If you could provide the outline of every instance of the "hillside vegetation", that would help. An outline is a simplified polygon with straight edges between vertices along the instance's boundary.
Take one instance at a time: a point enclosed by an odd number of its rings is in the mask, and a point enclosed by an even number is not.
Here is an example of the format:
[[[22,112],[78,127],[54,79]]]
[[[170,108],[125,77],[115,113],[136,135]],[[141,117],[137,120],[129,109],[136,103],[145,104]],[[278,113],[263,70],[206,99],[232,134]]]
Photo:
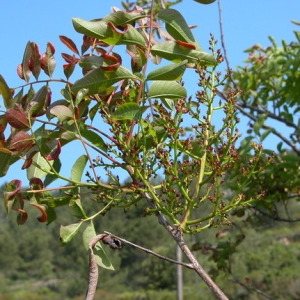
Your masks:
[[[195,249],[199,259],[215,278],[231,299],[300,299],[300,280],[299,276],[300,262],[300,223],[282,223],[255,218],[236,221],[239,226],[224,227],[223,234],[216,236],[216,231],[206,231],[190,238],[189,244]],[[45,300],[52,299],[82,299],[86,289],[88,268],[88,256],[79,237],[70,244],[64,247],[60,245],[58,224],[66,224],[73,220],[67,210],[61,210],[57,222],[46,226],[36,226],[36,221],[33,216],[25,227],[16,225],[14,216],[6,216],[2,209],[0,224],[0,266],[0,300],[33,299]],[[116,250],[105,248],[114,264],[115,271],[101,270],[96,299],[176,299],[176,273],[175,266],[125,244],[122,249]],[[120,210],[115,210],[100,218],[97,227],[98,232],[109,231],[127,240],[148,248],[157,245],[150,250],[175,259],[175,244],[169,244],[167,234],[153,217],[143,217],[143,207],[139,209],[131,209],[125,214]],[[184,273],[184,299],[207,299],[211,296],[205,287],[200,285],[193,273],[188,271]],[[216,267],[213,259],[215,254],[223,255],[223,272],[216,273]],[[238,246],[233,246],[241,235],[247,236]],[[293,209],[300,210],[298,203]]]

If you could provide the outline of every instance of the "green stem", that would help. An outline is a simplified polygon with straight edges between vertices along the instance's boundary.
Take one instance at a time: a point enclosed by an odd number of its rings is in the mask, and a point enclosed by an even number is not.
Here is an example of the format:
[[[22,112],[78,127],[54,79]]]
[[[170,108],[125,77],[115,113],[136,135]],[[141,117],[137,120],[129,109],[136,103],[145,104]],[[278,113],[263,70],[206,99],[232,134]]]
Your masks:
[[[209,143],[209,136],[210,132],[209,127],[211,123],[212,119],[213,111],[214,111],[213,106],[214,93],[212,91],[213,88],[215,83],[215,74],[214,69],[211,74],[211,79],[212,81],[210,87],[210,92],[209,96],[206,90],[206,93],[208,101],[208,106],[206,124],[203,134],[203,140],[204,140],[203,144],[205,151],[208,147]],[[202,156],[200,160],[200,163],[198,175],[193,193],[194,202],[199,197],[200,187],[204,177],[206,164],[207,155],[206,150]]]
[[[161,202],[159,198],[157,196],[153,188],[149,183],[144,177],[138,169],[137,167],[136,170],[136,174],[146,187],[146,191],[143,192],[145,193],[149,193],[156,206],[158,211],[159,211],[170,218],[174,224],[179,224],[178,220],[173,216],[173,214],[163,207],[160,202]]]

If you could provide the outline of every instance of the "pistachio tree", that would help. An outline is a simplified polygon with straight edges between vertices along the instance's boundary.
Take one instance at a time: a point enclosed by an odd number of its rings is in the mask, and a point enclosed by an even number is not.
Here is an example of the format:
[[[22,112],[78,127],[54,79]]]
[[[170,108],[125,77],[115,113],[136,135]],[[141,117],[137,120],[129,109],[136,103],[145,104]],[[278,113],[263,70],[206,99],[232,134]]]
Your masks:
[[[300,155],[299,112],[300,108],[299,95],[299,53],[300,31],[295,31],[295,40],[290,42],[282,41],[280,45],[273,37],[269,37],[270,44],[267,48],[257,44],[245,50],[248,56],[244,66],[239,67],[232,72],[229,85],[238,87],[243,90],[238,99],[236,106],[240,114],[247,118],[248,127],[247,136],[243,143],[243,149],[246,149],[248,144],[255,140],[264,145],[270,152],[276,149],[278,156],[266,171],[253,177],[253,181],[247,192],[248,196],[256,194],[260,189],[265,191],[265,201],[253,203],[252,207],[255,211],[276,220],[289,222],[300,221],[296,211],[289,209],[291,203],[299,200],[299,182]],[[284,212],[278,208],[285,206]],[[300,24],[294,21],[295,26]]]
[[[16,73],[24,83],[17,88],[11,87],[4,77],[0,76],[0,89],[5,109],[0,116],[1,141],[0,156],[0,175],[5,176],[15,161],[23,161],[22,169],[26,171],[28,183],[17,178],[8,183],[4,192],[4,202],[7,212],[16,213],[18,224],[26,224],[28,216],[26,208],[30,204],[40,211],[39,222],[52,223],[56,218],[56,210],[66,205],[77,220],[74,224],[62,224],[60,232],[61,244],[68,244],[79,232],[83,232],[83,242],[90,255],[90,275],[87,299],[93,299],[98,279],[98,267],[114,269],[101,244],[107,244],[112,248],[120,248],[124,240],[104,231],[100,233],[95,231],[94,220],[103,216],[108,210],[133,207],[142,201],[146,206],[145,214],[157,218],[186,256],[189,262],[183,266],[195,271],[219,299],[228,298],[204,270],[185,241],[185,236],[218,226],[231,224],[230,213],[241,208],[246,208],[253,202],[262,199],[263,191],[249,197],[244,192],[249,183],[272,162],[272,154],[266,154],[260,145],[250,142],[245,153],[248,157],[247,164],[240,168],[242,158],[236,146],[239,137],[236,101],[240,91],[236,89],[229,89],[226,98],[219,97],[218,92],[225,84],[229,74],[222,74],[218,69],[223,60],[222,52],[218,48],[216,40],[211,34],[207,52],[200,46],[184,18],[178,11],[171,8],[169,2],[157,1],[144,6],[133,6],[127,3],[124,10],[113,8],[111,14],[92,21],[76,18],[72,20],[74,28],[84,38],[80,50],[70,37],[60,36],[60,40],[68,51],[61,54],[65,62],[63,68],[65,79],[55,79],[55,46],[49,42],[44,53],[40,53],[39,46],[34,42],[28,42]],[[89,193],[91,201],[97,202],[100,208],[91,215],[86,212],[87,203],[81,203],[82,190]],[[196,93],[191,93],[184,87],[187,76],[197,77]],[[74,152],[65,160],[60,159],[65,147],[73,145]],[[53,85],[63,85],[60,95],[52,94]],[[234,192],[225,194],[223,189],[231,183],[235,186]],[[65,170],[71,161],[72,165],[67,175]],[[229,176],[229,170],[240,170]],[[75,81],[70,80],[73,73],[77,76]]]

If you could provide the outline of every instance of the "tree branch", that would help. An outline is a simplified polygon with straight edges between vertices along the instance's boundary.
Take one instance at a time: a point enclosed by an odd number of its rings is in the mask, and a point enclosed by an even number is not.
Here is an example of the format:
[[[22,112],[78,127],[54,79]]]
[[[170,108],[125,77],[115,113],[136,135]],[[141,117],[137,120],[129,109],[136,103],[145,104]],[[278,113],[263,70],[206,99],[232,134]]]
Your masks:
[[[240,285],[246,289],[247,291],[252,292],[256,292],[256,293],[261,295],[267,299],[271,299],[271,300],[274,298],[272,297],[259,289],[253,286],[251,286],[247,284],[242,282],[238,279],[232,274],[231,275],[233,278],[233,282],[234,282]]]
[[[300,218],[284,218],[277,215],[273,216],[257,208],[253,207],[254,210],[263,215],[273,220],[283,222],[290,222],[288,223],[299,222],[300,220]]]
[[[266,115],[270,118],[278,121],[285,124],[287,126],[292,128],[296,130],[298,130],[298,129],[297,125],[292,122],[291,122],[280,117],[275,114],[270,112],[271,111],[260,109],[257,107],[250,105],[242,103],[244,104],[240,105],[241,107],[252,110],[258,113],[259,114],[268,114]]]
[[[220,300],[228,300],[228,298],[220,288],[216,284],[206,272],[202,267],[197,260],[194,255],[186,244],[183,238],[182,232],[181,232],[180,228],[173,228],[162,214],[163,213],[157,212],[157,217],[159,222],[169,233],[177,243],[192,265],[194,270],[211,290],[216,298]],[[144,195],[145,197],[153,208],[157,208],[153,200],[149,194],[145,192]]]
[[[262,128],[268,130],[272,130],[272,133],[275,135],[285,143],[299,156],[300,156],[300,149],[298,149],[294,143],[293,143],[279,132],[273,127],[269,127],[269,126],[264,124],[263,126],[262,124]],[[238,104],[235,104],[236,108],[244,115],[246,116],[250,119],[255,122],[257,121],[257,118],[253,116],[253,115],[246,111],[245,110],[245,109]]]
[[[185,267],[189,269],[194,269],[193,265],[184,263],[178,261],[167,257],[154,252],[151,250],[138,245],[131,242],[113,234],[109,232],[105,231],[104,232],[104,233],[109,235],[113,238],[115,238],[126,244],[130,245],[143,251],[147,253],[157,257],[163,260],[169,261],[169,262],[184,266]]]
[[[220,33],[221,45],[223,50],[225,62],[228,70],[231,70],[230,65],[228,57],[225,43],[223,27],[222,14],[221,4],[221,0],[218,0],[218,5],[219,23]],[[232,82],[234,81],[230,78]]]

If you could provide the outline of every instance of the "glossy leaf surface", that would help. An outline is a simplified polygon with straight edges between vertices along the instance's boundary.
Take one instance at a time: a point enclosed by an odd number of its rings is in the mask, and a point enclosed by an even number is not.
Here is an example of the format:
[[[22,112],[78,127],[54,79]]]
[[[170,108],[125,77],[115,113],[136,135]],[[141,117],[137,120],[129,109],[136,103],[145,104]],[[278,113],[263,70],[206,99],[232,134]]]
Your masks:
[[[112,113],[111,118],[117,120],[138,120],[141,116],[142,113],[139,105],[135,103],[126,103],[121,105],[120,105],[114,113]]]
[[[175,62],[181,62],[187,60],[191,63],[197,63],[205,65],[215,65],[216,63],[215,59],[212,55],[200,50],[196,50],[185,47],[180,45],[174,41],[167,41],[154,45],[151,49],[152,53],[168,60]]]
[[[79,157],[78,158],[72,167],[71,172],[71,178],[72,180],[80,182],[81,180],[82,175],[85,167],[88,160],[88,159],[87,155],[83,155]]]
[[[75,237],[79,230],[81,225],[82,225],[82,222],[78,222],[80,223],[76,223],[65,226],[61,226],[60,229],[60,235],[61,243],[63,244],[67,244]]]
[[[12,93],[5,80],[1,74],[0,76],[0,95],[2,95],[3,99],[3,101],[5,108],[11,108],[12,106],[13,101],[10,101],[12,97]]]
[[[180,63],[168,65],[154,70],[149,73],[147,77],[147,80],[168,80],[172,81],[173,80],[177,80],[181,79],[181,78],[184,73],[186,69],[187,60],[185,60],[181,62]]]
[[[195,39],[188,25],[183,17],[180,13],[180,12],[174,9],[164,9],[159,12],[157,16],[159,19],[165,22],[165,26],[168,33],[176,40],[180,40],[186,42],[191,43],[195,45],[196,49],[201,51],[201,47]]]
[[[72,90],[76,94],[80,89],[87,88],[89,95],[96,94],[104,91],[109,88],[114,84],[124,79],[137,79],[129,70],[122,66],[113,71],[105,71],[100,68],[94,70],[90,72],[85,76],[74,83]]]
[[[143,47],[145,46],[145,41],[141,34],[131,25],[127,23],[127,29],[124,33],[122,32],[117,32],[110,27],[106,22],[102,21],[88,21],[78,18],[73,18],[73,25],[76,31],[84,34],[88,36],[100,39],[105,42],[111,45],[130,44],[134,44],[139,45]]]
[[[187,95],[186,89],[180,84],[176,82],[172,81],[154,81],[151,85],[149,89],[148,96],[150,98],[170,98],[177,99],[186,97]]]

